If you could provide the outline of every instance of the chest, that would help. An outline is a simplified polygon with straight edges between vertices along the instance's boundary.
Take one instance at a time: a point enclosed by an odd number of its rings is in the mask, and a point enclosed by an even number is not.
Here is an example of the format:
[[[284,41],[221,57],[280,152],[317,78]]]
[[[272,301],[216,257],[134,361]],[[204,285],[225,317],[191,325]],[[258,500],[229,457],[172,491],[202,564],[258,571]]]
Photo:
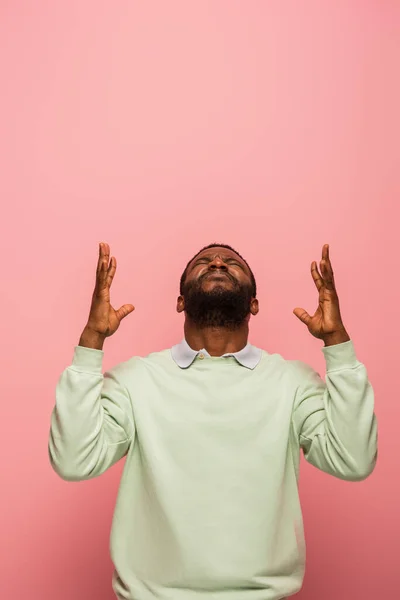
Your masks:
[[[174,377],[164,374],[150,374],[145,385],[132,394],[134,416],[139,447],[144,459],[152,462],[169,457],[177,464],[187,467],[189,463],[207,465],[207,470],[239,468],[241,464],[246,468],[278,459],[278,454],[284,459],[290,434],[293,397],[294,393],[289,382],[282,374],[259,374],[242,368],[233,370],[228,368],[218,373],[204,371],[200,372],[181,371]]]

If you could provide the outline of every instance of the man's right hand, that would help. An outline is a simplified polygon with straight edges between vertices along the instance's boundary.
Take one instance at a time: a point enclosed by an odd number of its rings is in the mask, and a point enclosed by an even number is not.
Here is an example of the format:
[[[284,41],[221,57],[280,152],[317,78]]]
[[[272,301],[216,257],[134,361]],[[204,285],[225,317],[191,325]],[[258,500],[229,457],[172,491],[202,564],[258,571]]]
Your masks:
[[[118,328],[123,318],[124,318],[134,310],[134,306],[130,304],[126,304],[122,306],[117,310],[112,307],[110,301],[110,289],[116,270],[116,259],[112,256],[110,261],[110,248],[108,244],[104,243],[99,243],[99,257],[97,267],[95,288],[93,293],[91,306],[88,320],[78,345],[98,349],[102,349],[105,338],[114,334]]]

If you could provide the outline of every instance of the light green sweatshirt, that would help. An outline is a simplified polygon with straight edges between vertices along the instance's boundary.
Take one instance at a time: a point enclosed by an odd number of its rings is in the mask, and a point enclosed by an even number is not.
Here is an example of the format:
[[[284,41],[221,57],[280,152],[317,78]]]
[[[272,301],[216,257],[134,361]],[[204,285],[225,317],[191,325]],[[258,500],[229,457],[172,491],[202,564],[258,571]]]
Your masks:
[[[281,355],[260,350],[261,359],[254,368],[245,368],[234,356],[210,357],[195,353],[188,368],[177,366],[170,349],[140,357],[133,357],[102,374],[103,351],[76,346],[72,364],[64,370],[58,383],[49,439],[50,460],[55,471],[65,480],[76,481],[96,477],[126,455],[115,511],[111,536],[111,555],[115,568],[113,587],[120,600],[278,600],[294,594],[302,587],[305,563],[305,546],[298,486],[300,449],[309,463],[334,476],[351,481],[364,480],[374,469],[377,455],[377,426],[374,410],[374,394],[364,365],[357,360],[352,340],[322,349],[326,360],[326,382],[305,362],[284,359]]]

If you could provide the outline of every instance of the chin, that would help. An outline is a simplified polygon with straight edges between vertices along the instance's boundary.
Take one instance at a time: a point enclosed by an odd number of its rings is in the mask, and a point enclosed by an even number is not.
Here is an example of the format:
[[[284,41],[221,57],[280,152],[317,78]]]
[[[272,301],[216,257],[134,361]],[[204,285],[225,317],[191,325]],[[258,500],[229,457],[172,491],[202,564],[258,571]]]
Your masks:
[[[226,278],[207,278],[203,281],[202,285],[208,285],[211,287],[219,286],[222,287],[230,286],[232,285],[232,281],[230,279]]]

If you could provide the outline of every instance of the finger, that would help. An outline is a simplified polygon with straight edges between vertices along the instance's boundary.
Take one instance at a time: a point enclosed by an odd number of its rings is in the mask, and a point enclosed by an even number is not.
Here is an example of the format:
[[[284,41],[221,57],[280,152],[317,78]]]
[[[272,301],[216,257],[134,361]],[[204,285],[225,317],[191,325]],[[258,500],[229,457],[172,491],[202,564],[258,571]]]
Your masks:
[[[322,249],[322,259],[329,259],[329,244],[324,244],[324,245]]]
[[[104,245],[104,249],[103,258],[107,260],[107,267],[108,269],[108,265],[110,253],[110,248],[108,244],[106,242]]]
[[[99,274],[102,265],[104,249],[103,251],[103,243],[99,243],[99,252],[98,261],[97,265],[96,274]]]
[[[322,259],[320,263],[320,267],[323,278],[326,285],[327,289],[334,290],[335,288],[334,275],[329,253],[329,244],[325,244],[323,248],[322,255]]]
[[[323,248],[322,255],[321,263],[323,263],[327,265],[329,271],[333,274],[333,270],[330,258],[329,248],[329,244],[325,244]]]
[[[100,270],[102,264],[105,258],[108,260],[110,251],[109,246],[108,244],[104,243],[100,242],[102,243],[99,243],[99,250],[98,269]]]
[[[97,270],[96,275],[96,288],[103,288],[106,284],[107,272],[108,268],[109,256],[109,248],[108,244],[100,243],[99,248],[99,257]]]
[[[314,260],[311,264],[311,272],[313,279],[318,291],[323,287],[324,283],[324,282],[318,270],[317,264]]]
[[[320,268],[324,283],[327,289],[331,290],[335,290],[334,276],[333,272],[332,267],[329,260],[325,259],[322,259],[320,263]]]
[[[127,316],[136,309],[135,308],[134,306],[130,304],[126,304],[122,306],[116,311],[116,315],[119,321],[120,321]]]
[[[106,282],[108,287],[110,287],[112,283],[116,270],[117,265],[115,257],[111,257],[110,265],[107,272],[107,277]]]
[[[308,325],[311,319],[311,317],[305,309],[297,307],[293,311],[293,312],[297,318],[298,317],[301,321],[307,325]]]

